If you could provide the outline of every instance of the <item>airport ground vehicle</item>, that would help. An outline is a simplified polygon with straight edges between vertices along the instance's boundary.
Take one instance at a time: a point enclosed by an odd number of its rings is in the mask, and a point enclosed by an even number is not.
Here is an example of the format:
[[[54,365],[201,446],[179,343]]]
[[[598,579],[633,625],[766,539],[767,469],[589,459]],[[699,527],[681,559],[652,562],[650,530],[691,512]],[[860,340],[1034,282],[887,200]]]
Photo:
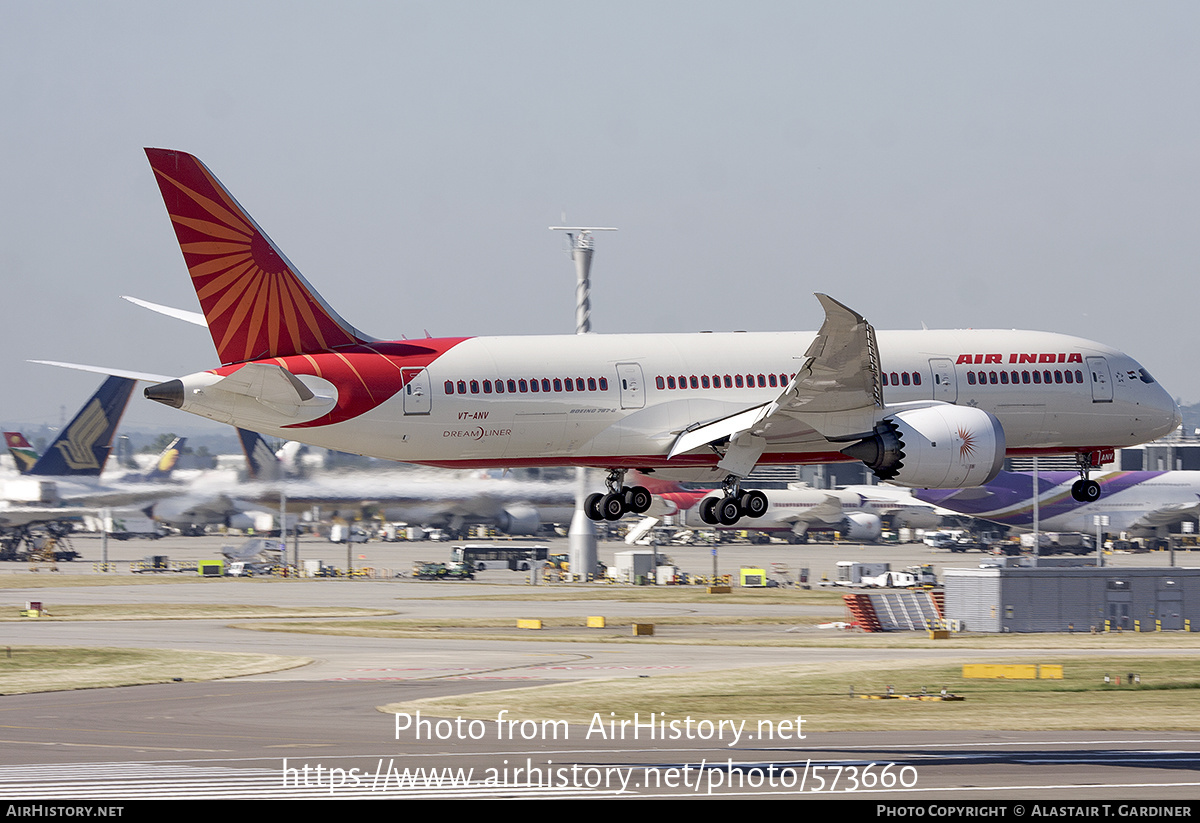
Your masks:
[[[516,571],[528,571],[539,561],[548,561],[548,548],[543,545],[497,544],[465,544],[456,546],[451,549],[451,562],[462,564],[474,570],[505,569]]]
[[[414,566],[413,577],[420,580],[474,579],[474,574],[473,570],[461,564],[453,563],[449,565],[435,562],[420,562]]]

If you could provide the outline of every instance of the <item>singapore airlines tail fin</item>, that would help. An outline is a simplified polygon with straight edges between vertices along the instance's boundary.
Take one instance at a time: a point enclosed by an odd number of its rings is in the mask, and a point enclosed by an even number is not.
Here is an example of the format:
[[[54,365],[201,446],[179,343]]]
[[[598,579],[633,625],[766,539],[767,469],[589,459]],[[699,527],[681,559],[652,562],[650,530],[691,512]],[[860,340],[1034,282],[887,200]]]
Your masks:
[[[154,172],[216,349],[223,365],[263,358],[323,352],[342,346],[374,341],[343,320],[317,293],[252,218],[199,159],[180,151],[146,148],[146,153]]]
[[[24,474],[39,476],[56,476],[99,477],[111,451],[112,439],[132,393],[136,380],[116,376],[107,378],[101,386],[44,454],[37,458],[33,464],[22,470]],[[5,433],[6,439],[15,458],[17,453],[13,451],[10,433]],[[29,453],[36,454],[24,439],[18,435]],[[17,457],[18,468],[28,461]]]

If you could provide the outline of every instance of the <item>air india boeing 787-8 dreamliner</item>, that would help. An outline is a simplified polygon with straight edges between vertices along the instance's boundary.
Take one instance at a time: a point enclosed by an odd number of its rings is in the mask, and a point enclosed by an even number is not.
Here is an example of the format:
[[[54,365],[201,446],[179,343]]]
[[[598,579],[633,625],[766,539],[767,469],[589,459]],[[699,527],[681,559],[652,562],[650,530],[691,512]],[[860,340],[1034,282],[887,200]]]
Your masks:
[[[575,465],[608,469],[607,493],[589,497],[589,516],[612,519],[648,508],[652,498],[644,487],[623,485],[628,469],[664,478],[721,480],[725,492],[702,512],[706,520],[728,525],[768,509],[764,492],[741,490],[741,480],[757,465],[862,460],[882,479],[911,487],[948,488],[982,485],[995,477],[1006,454],[1078,454],[1077,496],[1094,499],[1100,487],[1087,477],[1104,449],[1144,442],[1174,430],[1181,418],[1171,397],[1136,360],[1104,344],[1054,333],[1010,330],[880,331],[839,301],[817,294],[826,314],[819,332],[464,337],[387,341],[369,336],[341,319],[204,164],[183,151],[146,150],[222,365],[214,369],[159,383],[144,390],[150,399],[221,422],[322,447],[419,464],[457,468]]]

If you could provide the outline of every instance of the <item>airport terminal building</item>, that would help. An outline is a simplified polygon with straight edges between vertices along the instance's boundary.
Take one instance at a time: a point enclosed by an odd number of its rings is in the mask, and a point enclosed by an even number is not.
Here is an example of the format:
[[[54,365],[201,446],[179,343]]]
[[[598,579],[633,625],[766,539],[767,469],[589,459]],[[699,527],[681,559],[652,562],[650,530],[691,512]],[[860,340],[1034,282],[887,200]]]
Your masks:
[[[1200,631],[1200,568],[1149,568],[1081,567],[945,569],[945,617],[960,622],[963,631],[986,632],[1150,631]]]

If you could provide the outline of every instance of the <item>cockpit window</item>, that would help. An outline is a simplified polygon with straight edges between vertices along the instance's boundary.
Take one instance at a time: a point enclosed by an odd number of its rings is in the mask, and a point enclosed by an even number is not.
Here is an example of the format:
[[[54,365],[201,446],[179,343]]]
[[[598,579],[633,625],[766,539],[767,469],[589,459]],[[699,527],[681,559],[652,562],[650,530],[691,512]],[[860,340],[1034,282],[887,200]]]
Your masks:
[[[1145,368],[1139,368],[1139,376],[1143,383],[1151,384],[1155,382],[1154,379],[1148,372]]]

